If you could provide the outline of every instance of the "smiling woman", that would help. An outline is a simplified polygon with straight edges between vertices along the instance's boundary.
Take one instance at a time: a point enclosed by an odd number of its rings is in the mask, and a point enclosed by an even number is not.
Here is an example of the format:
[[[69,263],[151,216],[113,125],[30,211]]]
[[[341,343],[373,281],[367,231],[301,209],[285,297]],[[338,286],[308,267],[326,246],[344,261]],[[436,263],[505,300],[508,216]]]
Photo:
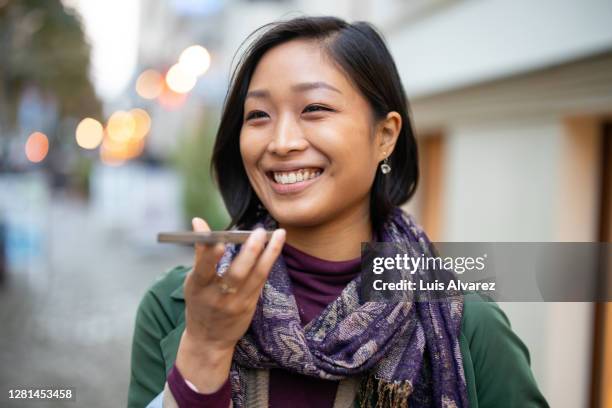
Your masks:
[[[244,105],[244,120],[240,133],[240,152],[249,184],[254,192],[252,206],[258,200],[287,231],[287,241],[308,253],[317,252],[322,258],[330,260],[344,260],[359,256],[360,247],[354,243],[372,240],[370,217],[370,194],[379,163],[392,154],[402,126],[401,106],[393,107],[380,119],[375,116],[368,101],[346,73],[331,61],[321,43],[310,39],[296,39],[279,45],[268,51],[260,60],[251,78]],[[337,230],[350,225],[354,236],[352,242],[348,240],[346,248],[330,247],[327,242],[312,241],[313,227],[321,231],[314,234],[332,238]],[[414,149],[414,137],[408,132],[401,138]],[[227,152],[218,149],[215,159],[218,164],[227,162],[219,159]],[[375,217],[384,216],[377,207],[372,209]],[[416,165],[416,157],[404,161],[412,166]],[[219,169],[219,176],[223,177],[224,167]],[[416,183],[416,167],[412,183]],[[402,169],[398,169],[395,174],[402,174]],[[320,252],[324,248],[332,250]]]
[[[416,143],[408,115],[407,100],[393,60],[381,37],[371,25],[365,23],[347,24],[335,19],[314,19],[297,19],[278,25],[270,24],[259,29],[264,32],[247,50],[234,73],[219,131],[213,159],[221,190],[235,225],[248,224],[255,220],[260,205],[281,218],[290,211],[291,224],[320,225],[322,216],[328,219],[336,218],[341,211],[360,223],[362,232],[354,241],[371,240],[371,231],[366,230],[365,223],[371,221],[373,228],[379,228],[393,208],[405,202],[415,193],[418,177],[418,165]],[[274,166],[280,171],[295,170],[296,165],[322,169],[316,190],[306,195],[307,185],[284,189],[268,181]],[[384,177],[378,166],[385,158],[394,171]],[[287,194],[281,196],[280,192],[296,192],[299,196]],[[294,211],[293,205],[299,206],[300,211]],[[298,231],[288,231],[288,237]]]
[[[527,349],[511,329],[503,312],[496,305],[457,290],[446,301],[379,303],[365,300],[358,289],[361,281],[360,254],[361,242],[377,241],[419,245],[425,257],[436,251],[422,229],[398,207],[414,194],[418,177],[417,152],[405,95],[395,64],[380,34],[367,22],[348,23],[333,17],[304,17],[264,26],[239,63],[232,78],[216,140],[212,164],[234,228],[254,230],[245,244],[196,245],[194,266],[174,268],[152,286],[139,305],[132,352],[132,373],[129,396],[129,406],[290,407],[547,407],[531,373]],[[194,218],[194,231],[208,231],[206,221]],[[267,245],[263,229],[275,230]]]

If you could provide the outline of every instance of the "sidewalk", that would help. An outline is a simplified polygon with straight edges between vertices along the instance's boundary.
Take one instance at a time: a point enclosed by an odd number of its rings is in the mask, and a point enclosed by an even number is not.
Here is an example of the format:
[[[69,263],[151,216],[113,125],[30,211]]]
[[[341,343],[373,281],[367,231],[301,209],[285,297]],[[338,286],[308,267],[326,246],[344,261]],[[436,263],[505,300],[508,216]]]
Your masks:
[[[84,204],[71,199],[53,198],[49,204],[46,217],[48,235],[44,239],[44,255],[40,270],[10,271],[5,287],[0,290],[0,322],[2,329],[0,340],[0,383],[3,395],[0,399],[0,405],[7,408],[28,406],[47,407],[118,407],[126,404],[129,375],[129,359],[134,316],[141,296],[158,275],[178,264],[190,264],[192,260],[191,248],[156,244],[152,235],[150,245],[138,245],[119,232],[106,231],[103,225],[97,225]],[[73,387],[76,392],[76,402],[14,401],[7,400],[7,388],[48,387]]]

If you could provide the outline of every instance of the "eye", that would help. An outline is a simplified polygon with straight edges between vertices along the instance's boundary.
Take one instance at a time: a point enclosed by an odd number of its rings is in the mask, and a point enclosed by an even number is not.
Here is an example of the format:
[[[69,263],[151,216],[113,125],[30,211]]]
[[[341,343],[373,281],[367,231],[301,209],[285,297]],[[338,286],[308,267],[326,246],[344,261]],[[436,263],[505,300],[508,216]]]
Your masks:
[[[312,104],[313,105],[308,105],[304,110],[304,112],[309,113],[307,112],[326,111],[333,111],[333,110],[325,106]]]
[[[255,119],[256,119],[266,116],[264,115],[268,115],[265,112],[261,111],[252,111],[247,115],[246,120]]]

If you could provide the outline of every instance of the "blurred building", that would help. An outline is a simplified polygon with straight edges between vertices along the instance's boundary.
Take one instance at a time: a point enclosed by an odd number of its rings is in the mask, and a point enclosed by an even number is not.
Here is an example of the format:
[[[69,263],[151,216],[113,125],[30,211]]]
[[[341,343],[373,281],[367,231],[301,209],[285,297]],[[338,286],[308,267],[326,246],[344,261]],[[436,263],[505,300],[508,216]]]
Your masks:
[[[367,2],[372,10],[396,9],[394,13],[381,16],[375,21],[385,32],[410,99],[423,159],[423,177],[419,195],[412,206],[429,231],[440,241],[610,241],[610,185],[609,162],[612,158],[610,125],[612,118],[612,10],[608,1],[541,1],[537,2],[492,0],[488,1],[439,1],[420,7],[402,7],[399,1]],[[611,360],[604,360],[603,343],[609,348],[612,340],[603,334],[610,329],[611,313],[591,303],[507,303],[502,306],[509,316],[514,328],[529,347],[535,376],[552,407],[584,407],[599,400],[601,406],[611,406],[612,397],[603,393],[605,383],[610,387]]]
[[[139,43],[137,66],[134,76],[134,84],[140,73],[148,69],[153,69],[163,74],[175,63],[183,50],[189,46],[196,44],[206,47],[211,54],[211,67],[184,99],[179,97],[164,104],[158,100],[145,100],[137,94],[133,85],[128,91],[134,104],[144,107],[150,113],[155,125],[152,127],[147,150],[152,156],[164,158],[172,153],[181,137],[199,123],[203,110],[218,104],[224,85],[218,63],[218,50],[222,42],[223,20],[220,16],[223,10],[222,2],[217,0],[200,1],[170,0],[141,0],[140,14]]]

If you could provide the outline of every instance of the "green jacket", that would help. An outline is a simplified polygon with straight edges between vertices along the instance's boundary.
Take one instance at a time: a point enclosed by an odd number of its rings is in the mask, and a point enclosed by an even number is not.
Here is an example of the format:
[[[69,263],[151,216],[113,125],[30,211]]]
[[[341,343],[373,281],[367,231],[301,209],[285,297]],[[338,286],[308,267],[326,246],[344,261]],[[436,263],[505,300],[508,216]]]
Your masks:
[[[468,294],[465,298],[460,340],[460,345],[467,384],[470,408],[539,407],[549,407],[538,388],[530,368],[530,360],[527,348],[512,330],[508,319],[498,305],[492,302],[480,301],[476,294]],[[180,339],[185,326],[183,282],[190,267],[178,266],[162,275],[145,294],[137,311],[131,358],[131,377],[128,396],[128,408],[143,408],[163,390],[167,375],[174,363]]]

